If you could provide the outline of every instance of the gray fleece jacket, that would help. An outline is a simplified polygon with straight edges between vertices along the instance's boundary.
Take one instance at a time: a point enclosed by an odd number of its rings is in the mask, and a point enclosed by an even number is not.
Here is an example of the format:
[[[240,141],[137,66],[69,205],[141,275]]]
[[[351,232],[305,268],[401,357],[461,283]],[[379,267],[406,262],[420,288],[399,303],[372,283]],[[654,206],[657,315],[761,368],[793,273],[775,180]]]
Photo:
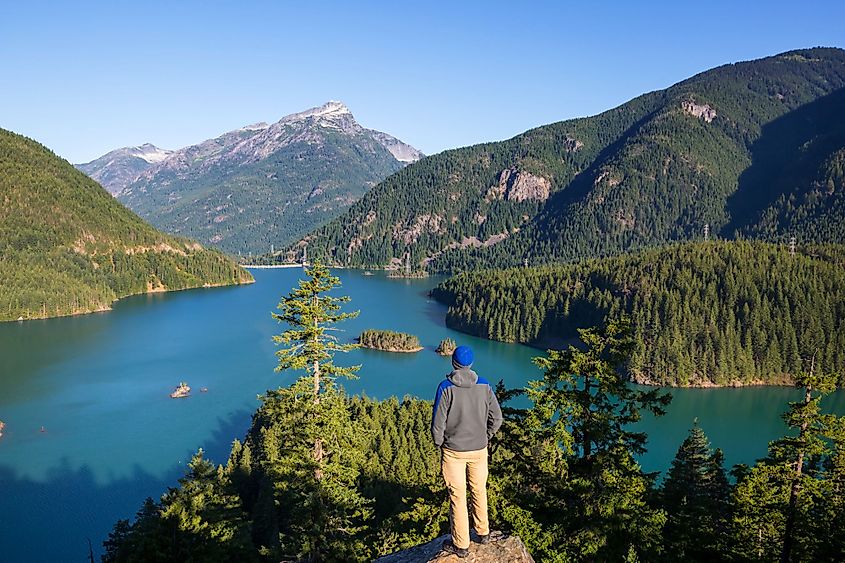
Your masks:
[[[473,451],[485,448],[492,437],[499,429],[503,420],[500,407],[490,384],[469,368],[461,368],[453,371],[439,384],[435,396],[431,431],[434,442],[437,446],[456,451]]]

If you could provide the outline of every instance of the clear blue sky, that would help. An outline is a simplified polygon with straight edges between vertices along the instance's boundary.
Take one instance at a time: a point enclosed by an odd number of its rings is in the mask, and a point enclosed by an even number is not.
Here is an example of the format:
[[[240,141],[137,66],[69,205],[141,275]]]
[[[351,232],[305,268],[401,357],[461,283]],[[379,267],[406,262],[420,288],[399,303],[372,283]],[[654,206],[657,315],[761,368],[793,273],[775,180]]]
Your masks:
[[[362,125],[391,133],[429,154],[478,142],[508,138],[533,126],[604,111],[644,92],[659,89],[714,66],[814,45],[845,47],[845,5],[844,1],[686,2],[681,0],[652,2],[494,2],[262,2],[168,1],[49,2],[3,0],[0,4],[0,126],[33,137],[72,162],[88,161],[116,147],[152,142],[164,148],[179,148],[256,121],[275,121],[285,115],[335,99],[344,100]]]

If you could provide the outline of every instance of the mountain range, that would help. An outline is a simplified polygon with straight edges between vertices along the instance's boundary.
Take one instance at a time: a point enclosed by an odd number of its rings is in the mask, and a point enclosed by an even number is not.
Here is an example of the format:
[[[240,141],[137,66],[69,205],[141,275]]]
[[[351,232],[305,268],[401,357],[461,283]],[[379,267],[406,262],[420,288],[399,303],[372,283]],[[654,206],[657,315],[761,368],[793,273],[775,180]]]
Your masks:
[[[380,183],[342,215],[284,249],[269,261],[289,261],[298,258],[307,245],[309,257],[322,257],[332,265],[395,268],[409,260],[413,268],[437,272],[564,261],[618,253],[678,240],[749,237],[780,241],[794,236],[801,242],[842,242],[845,232],[845,50],[816,47],[718,67],[661,90],[642,95],[618,107],[592,117],[567,120],[533,129],[509,140],[446,151],[406,167]]]
[[[161,233],[115,200],[105,189],[37,142],[0,128],[0,240],[0,321],[51,317],[107,310],[117,298],[140,293],[252,282],[251,275],[219,251],[205,248],[194,241]]]
[[[385,177],[424,156],[418,150],[388,134],[362,127],[343,103],[332,101],[321,106],[287,116],[273,124],[256,123],[179,150],[166,151],[149,144],[116,150],[78,168],[100,182],[123,203],[156,226],[170,233],[191,237],[234,254],[263,253],[291,242],[339,214]]]

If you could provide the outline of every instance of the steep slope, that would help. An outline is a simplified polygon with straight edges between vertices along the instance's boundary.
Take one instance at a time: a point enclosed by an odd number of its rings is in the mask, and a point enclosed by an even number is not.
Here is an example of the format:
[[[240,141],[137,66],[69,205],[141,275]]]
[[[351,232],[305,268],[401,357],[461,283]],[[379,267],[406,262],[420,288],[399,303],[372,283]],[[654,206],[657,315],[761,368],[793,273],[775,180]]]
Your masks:
[[[339,102],[330,102],[319,107],[285,117],[273,124],[259,123],[226,133],[217,138],[172,152],[158,162],[133,168],[118,158],[94,173],[117,180],[112,189],[122,202],[157,227],[174,234],[189,236],[234,254],[265,253],[274,245],[279,248],[338,215],[379,181],[422,156],[419,151],[387,134],[366,129],[359,125],[347,107]],[[127,184],[121,171],[131,169],[139,172]],[[90,169],[105,156],[83,167]]]
[[[826,177],[842,168],[837,156],[845,123],[845,107],[840,102],[845,81],[845,50],[819,48],[791,52],[759,60],[728,65],[702,73],[662,91],[649,93],[599,115],[539,127],[507,141],[448,151],[422,160],[385,180],[342,216],[283,251],[275,260],[291,260],[308,244],[310,256],[324,256],[333,264],[372,267],[394,264],[409,253],[414,267],[437,271],[451,271],[481,266],[502,266],[616,253],[641,247],[702,236],[705,224],[713,234],[783,237],[808,220],[819,227],[805,230],[804,240],[841,241],[845,232],[841,227],[821,228],[831,220],[838,225],[836,178],[831,185]],[[745,173],[766,160],[778,161],[774,149],[788,140],[793,154],[801,153],[807,165],[793,169],[798,176],[775,187],[766,180],[772,175]],[[830,197],[816,196],[818,182],[824,182]],[[824,130],[806,125],[824,120]]]
[[[117,195],[143,172],[155,164],[162,161],[173,152],[159,148],[149,143],[140,146],[117,149],[87,163],[74,165],[80,170],[99,183],[113,195]]]
[[[0,320],[42,318],[108,309],[115,299],[137,293],[249,282],[252,276],[219,252],[205,249],[195,242],[162,234],[121,205],[98,184],[38,143],[0,128],[0,290]]]
[[[816,368],[826,373],[845,373],[845,245],[800,247],[793,256],[786,246],[747,240],[677,244],[632,254],[565,265],[463,273],[447,280],[433,291],[435,298],[449,305],[447,326],[496,340],[550,345],[577,338],[577,329],[599,325],[606,315],[631,314],[638,346],[629,367],[633,381],[663,385],[695,386],[765,384],[791,384],[793,375],[805,368],[805,359],[815,356]],[[838,383],[845,386],[845,374]]]
[[[738,219],[734,225],[737,233],[748,236],[775,239],[790,234],[801,240],[842,241],[845,230],[845,89],[841,89],[782,117],[766,125],[759,140],[752,147],[752,165],[740,176],[739,189],[729,200],[729,208],[737,210],[732,214]]]

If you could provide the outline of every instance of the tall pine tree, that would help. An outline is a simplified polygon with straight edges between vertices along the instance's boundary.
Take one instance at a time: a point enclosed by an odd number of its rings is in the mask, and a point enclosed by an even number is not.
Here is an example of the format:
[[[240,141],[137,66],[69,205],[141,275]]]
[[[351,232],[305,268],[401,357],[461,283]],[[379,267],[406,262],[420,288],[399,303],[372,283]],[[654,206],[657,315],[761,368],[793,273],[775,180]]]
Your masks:
[[[664,532],[665,558],[674,561],[702,561],[724,559],[723,535],[726,531],[729,515],[730,488],[723,465],[723,456],[720,450],[713,451],[705,434],[696,422],[679,448],[661,490],[662,505],[667,514],[667,520]]]
[[[260,470],[274,485],[274,504],[280,509],[276,519],[280,530],[278,548],[283,555],[293,555],[308,561],[347,561],[366,560],[367,551],[361,537],[372,513],[369,501],[361,495],[356,486],[362,460],[360,444],[351,422],[348,399],[336,382],[337,377],[353,377],[359,366],[344,367],[334,364],[334,354],[351,350],[356,345],[341,343],[334,334],[338,322],[357,316],[358,312],[341,312],[342,305],[350,298],[329,295],[341,282],[317,262],[306,272],[307,278],[281,300],[274,318],[288,326],[274,341],[284,346],[278,352],[278,370],[305,370],[305,374],[288,387],[267,391],[252,428]],[[273,530],[275,525],[267,514],[262,520]],[[270,506],[266,499],[260,506],[265,510]]]
[[[796,386],[804,390],[803,400],[791,402],[783,418],[794,433],[770,443],[768,456],[758,462],[736,486],[734,495],[735,511],[733,520],[734,526],[735,551],[739,557],[751,560],[779,560],[784,563],[815,560],[821,539],[819,532],[822,523],[819,519],[819,508],[825,506],[825,495],[829,486],[823,470],[826,460],[833,459],[830,439],[838,436],[832,431],[840,425],[838,417],[822,413],[819,405],[821,398],[835,388],[835,376],[817,371],[814,358],[809,361],[809,369],[796,377]]]

